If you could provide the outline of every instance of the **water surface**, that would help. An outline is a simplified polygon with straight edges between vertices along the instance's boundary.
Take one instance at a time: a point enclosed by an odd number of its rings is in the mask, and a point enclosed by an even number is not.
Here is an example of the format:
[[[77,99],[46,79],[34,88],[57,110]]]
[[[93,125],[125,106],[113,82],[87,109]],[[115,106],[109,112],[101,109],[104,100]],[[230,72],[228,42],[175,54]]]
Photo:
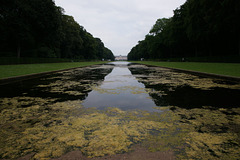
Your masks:
[[[112,155],[129,152],[138,153],[133,147],[137,145],[143,148],[152,154],[165,153],[171,152],[177,159],[239,159],[240,141],[240,82],[234,82],[216,78],[202,77],[173,71],[173,70],[134,64],[126,62],[113,62],[115,63],[80,68],[45,76],[40,79],[34,79],[0,86],[0,159],[15,159],[25,156],[35,159],[50,159],[60,157],[72,151],[77,151],[84,155],[84,159],[99,157],[103,159],[112,159]]]
[[[84,100],[82,104],[87,108],[90,107],[95,107],[99,109],[103,109],[109,107],[115,107],[119,108],[123,110],[130,110],[137,109],[149,111],[160,111],[155,109],[152,107],[157,107],[147,92],[144,84],[137,81],[137,80],[132,74],[128,68],[128,62],[114,62],[114,67],[111,73],[107,75],[104,79],[104,80],[100,86],[96,86],[88,95],[88,97]]]

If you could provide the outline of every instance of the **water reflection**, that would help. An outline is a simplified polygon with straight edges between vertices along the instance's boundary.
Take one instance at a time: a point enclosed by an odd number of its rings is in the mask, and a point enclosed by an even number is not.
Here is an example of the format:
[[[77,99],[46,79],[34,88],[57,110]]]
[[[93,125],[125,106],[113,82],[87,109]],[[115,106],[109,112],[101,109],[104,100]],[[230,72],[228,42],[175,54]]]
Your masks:
[[[175,72],[169,69],[165,69],[157,67],[148,67],[141,65],[133,65],[129,68],[133,76],[135,76],[139,82],[144,84],[146,88],[150,90],[149,94],[158,106],[177,106],[183,108],[194,108],[206,106],[210,106],[219,108],[221,107],[225,108],[238,107],[240,106],[239,96],[240,97],[240,82],[233,82],[222,79],[215,78],[201,77],[194,75],[182,73]]]
[[[53,75],[46,75],[39,79],[39,78],[28,80],[18,82],[5,85],[0,85],[0,111],[6,108],[16,107],[23,108],[30,107],[34,105],[39,105],[43,106],[51,104],[58,102],[64,102],[78,100],[79,103],[87,97],[88,93],[92,90],[91,86],[100,84],[104,79],[104,77],[112,71],[113,67],[111,66],[105,66],[97,65],[99,66],[94,66],[75,69],[52,74]]]
[[[105,77],[104,81],[103,82],[100,86],[96,86],[89,94],[87,98],[83,101],[83,105],[87,108],[91,107],[95,107],[99,109],[103,109],[109,107],[117,107],[123,110],[128,110],[139,109],[149,111],[159,111],[155,109],[152,107],[157,107],[154,102],[149,96],[147,92],[143,83],[139,83],[135,77],[133,76],[128,68],[129,62],[113,62],[115,63],[110,63],[115,65],[115,66],[111,73]]]

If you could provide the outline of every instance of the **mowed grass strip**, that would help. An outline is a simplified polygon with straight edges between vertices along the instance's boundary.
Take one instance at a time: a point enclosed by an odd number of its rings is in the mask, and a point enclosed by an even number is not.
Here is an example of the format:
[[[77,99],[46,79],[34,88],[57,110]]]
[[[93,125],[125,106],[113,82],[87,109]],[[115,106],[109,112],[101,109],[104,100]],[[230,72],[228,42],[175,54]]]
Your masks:
[[[61,70],[73,68],[80,67],[88,66],[98,64],[106,63],[107,62],[103,62],[99,61],[101,62],[77,62],[59,63],[53,63],[35,64],[30,64],[12,65],[0,65],[0,79],[26,75],[34,74],[38,73],[47,72]]]
[[[135,63],[138,63],[150,65],[159,66],[172,68],[181,69],[192,71],[202,72],[205,73],[209,73],[214,74],[227,76],[240,77],[240,64],[238,63],[209,63],[191,62],[163,62],[145,61],[135,61]]]

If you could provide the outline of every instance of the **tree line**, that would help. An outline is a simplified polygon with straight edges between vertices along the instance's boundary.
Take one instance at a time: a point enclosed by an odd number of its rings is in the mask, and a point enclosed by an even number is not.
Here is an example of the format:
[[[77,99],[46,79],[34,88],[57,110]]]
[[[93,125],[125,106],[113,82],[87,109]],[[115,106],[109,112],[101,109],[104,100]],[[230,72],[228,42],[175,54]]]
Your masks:
[[[185,3],[175,10],[172,18],[162,18],[158,19],[149,32],[142,41],[139,41],[137,45],[133,47],[128,55],[128,60],[140,60],[141,58],[148,59],[163,59],[179,57],[184,57],[231,56],[240,56],[240,1],[234,0],[187,0]]]
[[[94,60],[109,59],[113,60],[114,58],[112,51],[105,47],[103,42],[99,38],[95,38],[80,25],[76,22],[72,16],[66,15],[64,13],[64,9],[58,6],[56,6],[54,0],[1,0],[0,13],[0,57],[25,57],[48,58],[60,58],[75,59]]]

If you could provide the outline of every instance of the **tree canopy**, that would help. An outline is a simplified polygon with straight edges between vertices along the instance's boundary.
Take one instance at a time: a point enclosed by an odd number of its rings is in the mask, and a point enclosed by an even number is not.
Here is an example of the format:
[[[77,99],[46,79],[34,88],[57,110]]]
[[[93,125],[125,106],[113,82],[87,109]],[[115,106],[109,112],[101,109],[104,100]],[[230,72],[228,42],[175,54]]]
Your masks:
[[[111,50],[107,49],[99,38],[95,38],[80,25],[76,22],[72,16],[66,15],[64,13],[64,9],[55,5],[53,0],[9,0],[5,1],[1,1],[0,12],[0,36],[1,34],[0,43],[0,57],[30,57],[53,58],[86,59],[84,60],[103,59],[114,59],[114,56]]]
[[[140,41],[136,46],[134,46],[128,55],[129,60],[152,59],[170,58],[179,57],[190,57],[213,56],[221,56],[240,55],[240,15],[240,1],[232,0],[187,0],[185,3],[175,10],[172,18],[161,18],[157,20],[150,31],[146,36],[144,40]]]

